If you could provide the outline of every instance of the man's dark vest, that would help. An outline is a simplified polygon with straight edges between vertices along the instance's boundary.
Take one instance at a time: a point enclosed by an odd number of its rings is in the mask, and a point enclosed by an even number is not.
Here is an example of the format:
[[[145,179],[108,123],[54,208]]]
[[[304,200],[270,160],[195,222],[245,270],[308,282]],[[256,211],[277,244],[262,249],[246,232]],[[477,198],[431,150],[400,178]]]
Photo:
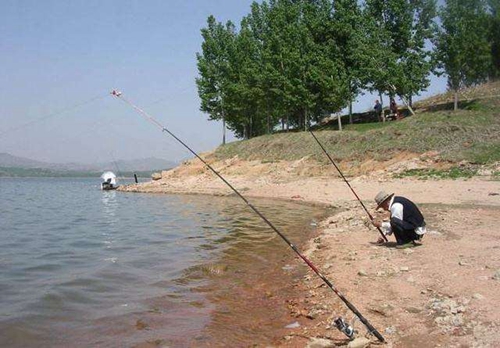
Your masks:
[[[420,227],[425,225],[423,216],[416,205],[408,199],[403,197],[395,196],[393,202],[393,203],[399,203],[403,205],[403,221],[409,223],[415,228]]]

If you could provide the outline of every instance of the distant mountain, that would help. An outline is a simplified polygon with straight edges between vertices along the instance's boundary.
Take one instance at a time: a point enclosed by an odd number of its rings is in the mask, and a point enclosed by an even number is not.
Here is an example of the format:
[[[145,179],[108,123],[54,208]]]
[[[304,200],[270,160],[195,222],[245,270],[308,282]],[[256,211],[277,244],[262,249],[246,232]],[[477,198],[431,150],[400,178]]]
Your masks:
[[[100,163],[94,164],[68,163],[49,163],[11,155],[7,153],[0,153],[0,168],[9,168],[8,172],[13,172],[43,173],[42,177],[53,173],[58,175],[63,174],[71,174],[69,172],[77,172],[81,173],[90,172],[99,172],[109,170],[120,173],[129,172],[149,172],[173,168],[177,165],[175,162],[156,158],[150,158],[130,160],[119,160],[115,162]],[[2,171],[0,171],[0,176],[2,176]],[[36,168],[38,171],[31,170]],[[24,169],[19,171],[18,169]]]
[[[49,163],[33,160],[21,157],[14,156],[7,153],[0,153],[0,167],[7,167],[30,168],[46,168],[51,167]]]

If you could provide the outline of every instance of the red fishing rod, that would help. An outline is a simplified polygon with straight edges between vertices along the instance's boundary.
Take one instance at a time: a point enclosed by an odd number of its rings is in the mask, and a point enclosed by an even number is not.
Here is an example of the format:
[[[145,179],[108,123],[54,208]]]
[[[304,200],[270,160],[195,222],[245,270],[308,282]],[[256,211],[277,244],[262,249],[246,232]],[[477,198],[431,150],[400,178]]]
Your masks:
[[[311,130],[309,130],[310,133],[316,141],[330,161],[337,170],[340,175],[347,185],[351,190],[354,195],[366,212],[371,221],[375,220],[359,197],[343,174],[340,169],[326,150],[322,144]],[[381,227],[376,227],[379,232],[385,241],[388,242],[388,240],[380,228]]]
[[[240,198],[246,203],[248,207],[254,211],[268,226],[282,238],[292,249],[323,281],[345,304],[360,320],[367,328],[370,334],[373,334],[381,342],[385,341],[383,337],[368,321],[356,308],[353,304],[349,302],[341,292],[313,265],[311,261],[307,259],[304,255],[299,252],[295,245],[291,243],[285,235],[281,232],[254,206],[219,173],[193,150],[174,134],[155,119],[144,111],[123,97],[121,92],[114,90],[110,94],[120,99],[132,107],[149,121],[171,136],[181,144],[205,165],[219,178]]]

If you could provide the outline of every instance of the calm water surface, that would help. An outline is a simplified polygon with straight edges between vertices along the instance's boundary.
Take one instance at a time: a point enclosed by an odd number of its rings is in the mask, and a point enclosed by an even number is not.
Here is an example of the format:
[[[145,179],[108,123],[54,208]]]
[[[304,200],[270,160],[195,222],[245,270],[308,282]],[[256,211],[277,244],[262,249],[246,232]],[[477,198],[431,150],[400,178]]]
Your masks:
[[[272,274],[268,264],[278,264],[279,271],[292,259],[289,248],[236,198],[219,198],[200,196],[152,195],[99,191],[99,179],[0,179],[0,347],[57,347],[78,346],[127,347],[147,342],[172,346],[187,346],[217,338],[217,320],[230,323],[243,309],[236,306],[221,309],[221,304],[229,306],[226,300],[234,296],[234,292],[253,285],[241,287],[242,279],[260,280],[263,274]],[[299,204],[255,200],[255,204],[295,242],[303,240],[312,232],[314,223],[325,211]]]

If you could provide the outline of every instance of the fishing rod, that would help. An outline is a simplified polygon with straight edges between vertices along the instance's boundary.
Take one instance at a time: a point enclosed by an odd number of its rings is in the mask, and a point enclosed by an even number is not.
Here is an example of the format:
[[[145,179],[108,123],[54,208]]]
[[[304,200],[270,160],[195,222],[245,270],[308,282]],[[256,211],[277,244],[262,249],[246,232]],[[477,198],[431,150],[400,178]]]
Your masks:
[[[316,141],[335,168],[336,168],[340,175],[347,185],[351,190],[354,195],[366,212],[371,221],[375,220],[374,219],[373,217],[352,187],[348,181],[345,177],[340,169],[326,150],[322,144],[311,130],[309,130],[310,133]],[[380,228],[381,227],[376,227],[379,232],[385,241],[385,242],[389,242],[387,238]]]
[[[248,207],[254,211],[270,228],[280,236],[301,259],[313,270],[316,275],[320,277],[323,281],[345,304],[360,320],[367,328],[370,334],[373,334],[381,342],[385,342],[384,338],[368,321],[356,308],[352,303],[348,301],[345,297],[318,269],[315,265],[302,254],[298,250],[295,245],[291,243],[285,235],[280,231],[254,206],[217,171],[186,144],[168,129],[147,113],[122,96],[121,92],[114,90],[110,94],[123,101],[133,108],[149,121],[171,136],[181,144],[196,157],[220,179],[240,198],[246,203]]]

